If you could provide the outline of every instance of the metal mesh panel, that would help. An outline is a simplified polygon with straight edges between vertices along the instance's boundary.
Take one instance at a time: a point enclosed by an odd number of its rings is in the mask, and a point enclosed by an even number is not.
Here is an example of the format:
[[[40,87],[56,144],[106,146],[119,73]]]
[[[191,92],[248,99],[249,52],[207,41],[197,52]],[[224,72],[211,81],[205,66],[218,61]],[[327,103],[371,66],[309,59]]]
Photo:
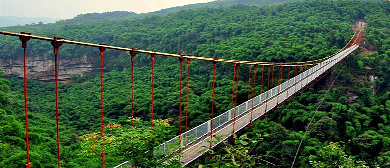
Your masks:
[[[246,111],[246,103],[244,103],[240,105],[238,109],[240,109],[238,111],[238,115],[240,115]]]
[[[265,110],[265,104],[261,105],[258,109],[257,114],[256,112],[257,116],[256,114],[256,119],[264,114]]]
[[[291,87],[293,85],[294,79],[295,78],[290,78],[292,79],[288,80],[288,86],[286,87]]]
[[[259,105],[260,101],[260,96],[257,96],[255,97],[253,102],[255,107],[258,105]]]
[[[197,131],[198,129],[197,134],[197,138],[198,138],[204,135],[209,133],[209,131],[210,121],[206,122],[202,124],[199,126],[198,125]]]
[[[234,108],[230,111],[230,118],[231,116],[230,120],[233,120],[231,119],[235,118],[235,117],[234,113],[236,113],[236,117],[237,115],[238,107]]]
[[[295,91],[295,87],[291,87],[288,91],[288,97],[292,96],[293,95]]]
[[[283,96],[284,92],[282,93],[277,96],[277,100],[278,102],[276,103],[280,104],[283,100],[282,101],[283,97],[282,94]]]
[[[166,151],[174,151],[178,149],[178,141],[179,143],[178,139],[179,141],[178,137],[176,137],[170,140],[165,143],[165,147]]]
[[[297,91],[301,90],[302,81],[301,81],[297,83],[296,88]]]
[[[266,99],[266,94],[268,93],[264,92],[265,93],[261,94],[261,103],[263,103]]]
[[[220,126],[220,122],[219,117],[215,118],[213,120],[213,130],[219,126]]]
[[[221,115],[220,116],[220,124],[222,125],[226,123],[227,121],[228,123],[229,118],[228,117],[228,113],[226,113],[228,112],[224,113]]]
[[[274,98],[270,100],[267,104],[267,112],[275,107],[277,103],[276,102],[276,98]]]
[[[197,129],[193,129],[189,131],[183,136],[183,143],[188,145],[190,143],[196,140],[197,138]]]

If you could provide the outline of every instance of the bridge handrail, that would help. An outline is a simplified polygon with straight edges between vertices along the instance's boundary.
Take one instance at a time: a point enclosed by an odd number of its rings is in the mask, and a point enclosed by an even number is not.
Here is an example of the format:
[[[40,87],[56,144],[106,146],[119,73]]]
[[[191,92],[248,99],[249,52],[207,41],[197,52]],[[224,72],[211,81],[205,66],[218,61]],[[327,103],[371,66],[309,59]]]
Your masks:
[[[267,112],[274,108],[277,104],[284,101],[287,97],[291,96],[295,93],[303,88],[320,75],[326,71],[331,68],[342,59],[348,55],[358,47],[358,45],[353,45],[338,54],[320,65],[315,67],[314,66],[312,70],[308,70],[300,74],[300,77],[296,76],[299,80],[291,85],[289,89],[292,89],[293,85],[301,84],[301,86],[296,89],[297,85],[294,89],[294,93],[290,93],[282,100],[278,100],[276,104],[274,102],[273,107],[264,108]],[[188,148],[185,148],[182,152],[184,155],[183,157],[181,161],[183,161],[183,166],[185,166],[207,151],[208,150],[198,151],[195,155],[189,156],[185,155],[186,153],[190,153],[194,147],[205,146],[207,147],[207,145],[201,145],[205,143],[209,144],[208,139],[209,141],[209,136],[201,141],[199,141]],[[229,134],[223,138],[218,140],[217,142],[213,142],[213,148],[221,142],[227,139],[231,135]],[[279,97],[281,97],[276,93],[275,96],[268,98],[266,104],[273,103],[270,101],[273,101]],[[248,123],[242,125],[241,128],[236,129],[235,132],[237,132],[241,129],[245,127]],[[232,122],[225,126],[224,128],[230,129],[229,128],[232,124]],[[254,117],[253,120],[255,120],[265,113],[261,113],[260,115]],[[217,135],[223,129],[215,131],[214,135]],[[236,120],[238,121],[246,116],[242,115]],[[257,108],[262,108],[265,104],[260,104]],[[190,157],[186,159],[185,157]],[[347,52],[347,54],[343,54]],[[311,75],[315,74],[315,76]],[[311,77],[311,79],[307,78]],[[284,93],[279,93],[282,94]],[[223,135],[225,134],[220,134]]]
[[[274,98],[274,96],[278,94],[294,84],[302,80],[306,77],[310,75],[320,68],[326,65],[330,62],[336,59],[352,48],[353,46],[344,49],[328,59],[305,71],[293,78],[284,82],[280,85],[278,85],[271,89],[241,104],[236,107],[236,115],[235,119],[233,113],[235,108],[230,109],[227,111],[219,115],[213,119],[213,131],[219,130],[222,126],[231,121],[238,118],[245,113],[256,107],[264,102]],[[205,122],[167,141],[159,146],[160,151],[169,152],[175,151],[179,149],[178,143],[180,140],[180,148],[185,147],[194,142],[206,136],[210,133],[210,127],[211,119]],[[252,107],[252,100],[253,102],[253,108]],[[196,136],[190,136],[194,134]],[[166,148],[171,146],[171,148]]]

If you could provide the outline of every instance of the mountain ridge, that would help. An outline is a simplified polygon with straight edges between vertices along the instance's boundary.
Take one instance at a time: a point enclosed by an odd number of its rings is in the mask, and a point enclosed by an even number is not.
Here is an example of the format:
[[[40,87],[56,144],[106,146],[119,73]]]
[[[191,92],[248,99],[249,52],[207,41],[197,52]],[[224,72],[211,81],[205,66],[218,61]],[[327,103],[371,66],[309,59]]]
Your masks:
[[[60,19],[44,17],[29,17],[11,16],[0,16],[0,27],[18,26],[19,25],[23,26],[27,24],[40,24],[53,23],[59,20],[61,20]]]

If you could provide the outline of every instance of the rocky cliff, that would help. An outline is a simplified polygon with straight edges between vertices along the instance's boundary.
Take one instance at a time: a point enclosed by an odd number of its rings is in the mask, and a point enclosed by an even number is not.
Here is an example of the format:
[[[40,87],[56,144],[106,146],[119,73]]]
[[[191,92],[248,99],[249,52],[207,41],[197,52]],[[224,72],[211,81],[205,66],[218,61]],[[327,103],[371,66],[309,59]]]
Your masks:
[[[95,71],[100,67],[97,67],[93,64],[94,62],[93,58],[85,56],[71,59],[63,59],[59,58],[59,80],[62,82],[71,82],[72,76],[80,76],[82,77],[91,72]],[[27,58],[27,75],[29,79],[33,79],[48,82],[54,81],[54,57],[31,56]],[[5,60],[0,58],[0,69],[4,70],[6,76],[14,76],[23,77],[23,58],[19,59],[9,59]]]

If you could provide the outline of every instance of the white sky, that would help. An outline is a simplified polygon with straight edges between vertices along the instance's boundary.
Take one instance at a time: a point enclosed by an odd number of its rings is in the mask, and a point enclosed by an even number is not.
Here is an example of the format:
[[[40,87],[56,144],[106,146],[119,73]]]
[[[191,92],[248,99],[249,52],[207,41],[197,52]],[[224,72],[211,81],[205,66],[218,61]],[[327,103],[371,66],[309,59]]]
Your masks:
[[[214,0],[0,0],[0,16],[9,16],[32,17],[45,17],[63,19],[67,19],[72,18],[79,14],[86,13],[114,11],[130,11],[138,13],[145,13],[171,7],[184,5],[189,4],[209,2]]]

